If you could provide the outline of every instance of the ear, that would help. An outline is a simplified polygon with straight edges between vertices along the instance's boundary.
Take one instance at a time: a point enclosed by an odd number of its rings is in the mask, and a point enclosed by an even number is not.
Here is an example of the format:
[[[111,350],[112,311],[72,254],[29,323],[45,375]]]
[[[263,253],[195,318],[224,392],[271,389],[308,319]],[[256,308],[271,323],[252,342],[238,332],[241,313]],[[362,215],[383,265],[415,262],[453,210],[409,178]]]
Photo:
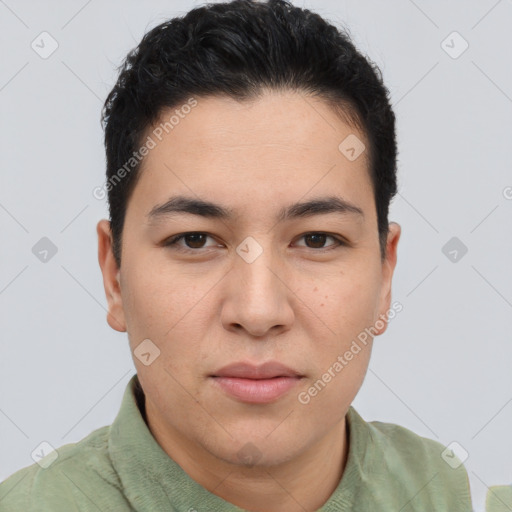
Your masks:
[[[126,325],[122,301],[120,285],[120,270],[114,258],[110,221],[103,219],[97,224],[98,244],[98,260],[103,276],[104,287],[108,305],[107,321],[111,328],[120,332],[126,332]]]
[[[385,259],[382,263],[382,284],[379,302],[379,319],[384,320],[384,325],[381,329],[377,329],[377,335],[383,334],[387,328],[388,323],[387,314],[390,309],[391,303],[391,298],[392,280],[397,260],[397,248],[401,233],[401,229],[400,225],[392,221],[389,225],[386,247],[386,255]]]

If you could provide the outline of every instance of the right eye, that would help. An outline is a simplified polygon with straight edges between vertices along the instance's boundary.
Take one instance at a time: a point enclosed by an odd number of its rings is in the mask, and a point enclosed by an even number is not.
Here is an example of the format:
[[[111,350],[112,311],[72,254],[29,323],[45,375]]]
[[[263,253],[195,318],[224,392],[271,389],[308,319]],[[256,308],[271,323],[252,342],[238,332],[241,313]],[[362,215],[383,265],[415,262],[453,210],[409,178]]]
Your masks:
[[[179,251],[186,252],[198,252],[198,249],[202,249],[204,248],[202,244],[204,243],[206,239],[210,237],[207,233],[199,232],[190,232],[176,235],[172,237],[165,241],[163,245],[166,247],[170,247]],[[179,244],[182,240],[186,242],[188,246],[184,246]]]

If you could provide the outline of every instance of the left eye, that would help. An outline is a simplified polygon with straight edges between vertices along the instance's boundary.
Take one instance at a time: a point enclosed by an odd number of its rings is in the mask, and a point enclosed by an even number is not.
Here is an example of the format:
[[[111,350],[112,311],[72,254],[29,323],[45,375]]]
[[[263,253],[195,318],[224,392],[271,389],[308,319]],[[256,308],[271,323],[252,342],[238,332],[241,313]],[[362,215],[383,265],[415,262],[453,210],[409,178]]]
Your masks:
[[[212,238],[207,233],[195,232],[185,233],[172,237],[163,244],[167,247],[173,246],[178,250],[196,252],[195,250],[204,248],[203,244],[207,238]],[[309,240],[313,243],[313,247],[307,247],[314,249],[327,249],[345,245],[343,241],[337,237],[320,232],[314,232],[312,233],[307,233],[299,237]],[[334,239],[335,243],[326,247],[322,247],[328,238]],[[178,243],[183,240],[187,244],[186,246],[180,245]]]
[[[327,238],[331,238],[336,242],[328,247],[343,245],[345,244],[338,238],[328,234],[324,233],[307,233],[309,234],[302,235],[301,238],[312,240],[315,246],[309,248],[324,248],[317,245],[323,246]]]

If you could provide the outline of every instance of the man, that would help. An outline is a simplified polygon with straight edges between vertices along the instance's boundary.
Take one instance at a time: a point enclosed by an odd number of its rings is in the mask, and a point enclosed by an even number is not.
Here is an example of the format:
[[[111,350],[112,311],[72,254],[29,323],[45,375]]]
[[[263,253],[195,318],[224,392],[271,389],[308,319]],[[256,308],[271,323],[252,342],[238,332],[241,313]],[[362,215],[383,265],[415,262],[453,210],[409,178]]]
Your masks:
[[[113,329],[127,333],[137,372],[128,385],[115,423],[95,431],[79,443],[61,447],[54,462],[21,469],[0,485],[0,510],[233,511],[471,511],[468,480],[464,465],[449,466],[441,457],[444,446],[396,425],[364,421],[351,405],[367,371],[374,336],[381,334],[401,306],[390,299],[401,226],[387,221],[389,204],[396,191],[395,119],[378,69],[359,54],[346,35],[313,13],[280,0],[264,3],[239,0],[194,9],[151,30],[125,61],[116,84],[105,102],[104,118],[110,219],[98,222],[99,258],[109,310],[106,320]]]

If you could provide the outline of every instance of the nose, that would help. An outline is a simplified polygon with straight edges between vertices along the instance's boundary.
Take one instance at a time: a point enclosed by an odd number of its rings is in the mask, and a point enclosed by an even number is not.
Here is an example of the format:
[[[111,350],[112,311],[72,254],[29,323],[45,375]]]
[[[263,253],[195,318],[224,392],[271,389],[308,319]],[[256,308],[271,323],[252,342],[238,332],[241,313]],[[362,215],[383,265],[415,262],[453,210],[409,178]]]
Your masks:
[[[253,337],[260,338],[289,329],[293,323],[294,315],[292,306],[293,296],[290,270],[278,262],[278,256],[269,248],[263,250],[252,262],[250,258],[244,258],[243,251],[235,256],[235,261],[232,268],[227,277],[226,295],[221,313],[221,320],[225,328],[229,330],[244,330]]]

